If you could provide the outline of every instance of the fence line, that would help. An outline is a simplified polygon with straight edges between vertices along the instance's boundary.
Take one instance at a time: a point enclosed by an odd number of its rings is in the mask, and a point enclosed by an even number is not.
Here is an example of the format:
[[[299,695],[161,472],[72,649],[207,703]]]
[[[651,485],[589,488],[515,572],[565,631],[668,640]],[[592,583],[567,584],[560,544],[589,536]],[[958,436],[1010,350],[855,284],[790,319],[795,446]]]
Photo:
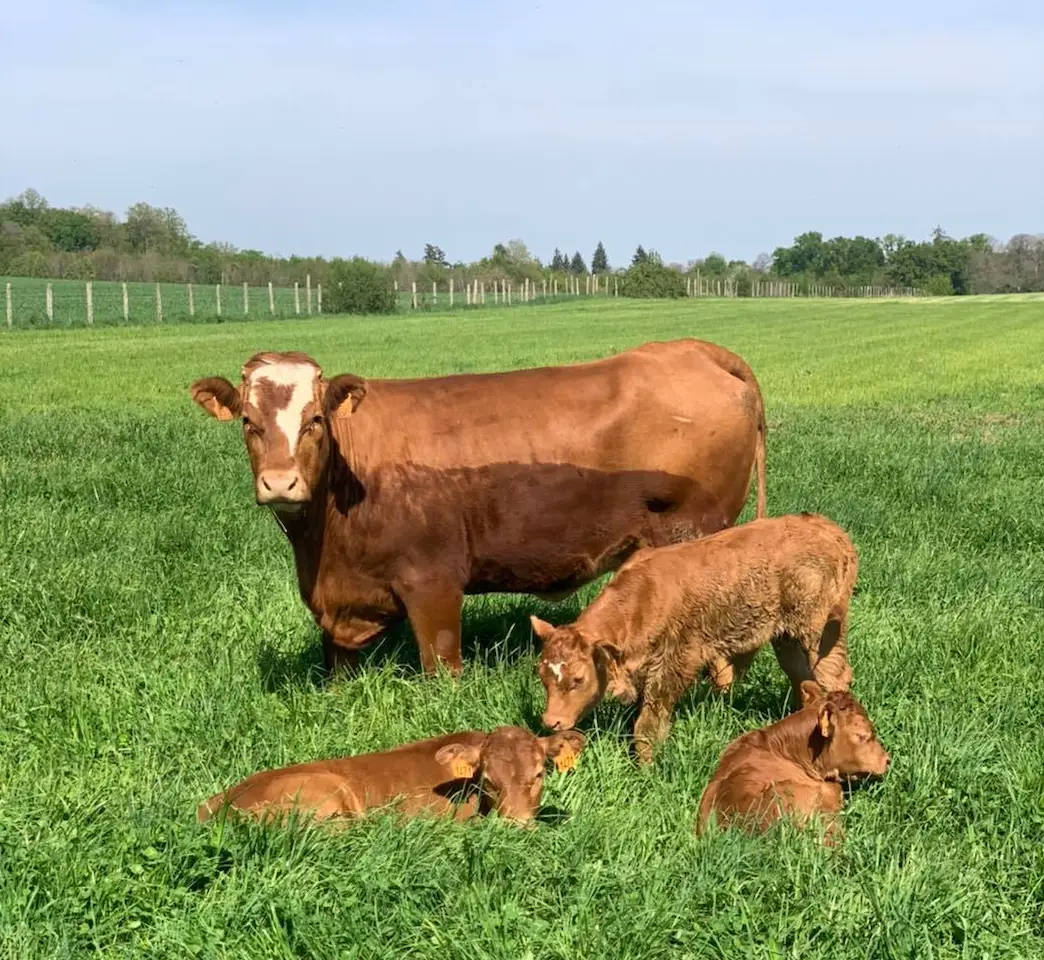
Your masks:
[[[303,305],[299,281],[290,287],[276,287],[272,282],[252,288],[249,284],[202,286],[191,284],[48,280],[5,278],[5,318],[7,327],[31,325],[93,325],[118,322],[159,323],[198,318],[222,320],[227,313],[245,318],[282,318],[321,315],[324,309],[322,284],[312,284],[310,275],[306,275]],[[503,278],[465,280],[462,293],[452,277],[421,290],[416,280],[404,291],[395,283],[398,308],[407,311],[477,308],[487,304],[487,287],[493,305],[506,307],[531,303],[620,297],[619,278],[588,274],[582,285],[578,276],[524,278],[518,284]],[[705,277],[698,271],[685,277],[685,296],[692,298],[902,298],[923,296],[924,292],[908,287],[867,285],[847,287],[824,284],[799,284],[780,279],[738,280],[734,278]]]

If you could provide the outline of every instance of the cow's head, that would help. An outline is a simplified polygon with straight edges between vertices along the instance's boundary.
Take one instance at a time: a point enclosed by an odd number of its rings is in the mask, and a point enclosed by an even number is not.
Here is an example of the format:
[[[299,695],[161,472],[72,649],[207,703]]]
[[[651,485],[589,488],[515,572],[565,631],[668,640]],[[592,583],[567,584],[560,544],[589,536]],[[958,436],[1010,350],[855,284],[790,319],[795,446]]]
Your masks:
[[[222,377],[198,379],[191,387],[192,399],[210,415],[222,421],[241,420],[244,438],[255,480],[256,503],[289,512],[309,503],[326,470],[330,453],[330,418],[352,414],[365,395],[366,381],[349,373],[325,380],[318,364],[304,353],[258,353],[243,366],[241,384],[237,387]]]
[[[480,773],[484,799],[490,808],[506,819],[521,823],[530,823],[539,811],[545,766],[548,759],[553,759],[559,770],[569,769],[585,745],[585,737],[576,730],[539,737],[518,726],[501,726],[492,731],[479,746],[454,743],[441,748],[435,755],[436,760],[448,767],[454,777],[472,777]]]
[[[890,764],[889,755],[877,738],[874,728],[862,704],[847,692],[826,692],[814,681],[805,680],[801,683],[802,710],[815,714],[815,725],[812,732],[811,745],[817,768],[831,779],[850,779],[885,775]]]
[[[549,730],[564,730],[574,727],[604,696],[613,671],[620,658],[620,651],[611,645],[589,642],[571,625],[555,627],[532,615],[531,626],[543,644],[537,664],[537,672],[546,690],[546,707],[541,720]]]

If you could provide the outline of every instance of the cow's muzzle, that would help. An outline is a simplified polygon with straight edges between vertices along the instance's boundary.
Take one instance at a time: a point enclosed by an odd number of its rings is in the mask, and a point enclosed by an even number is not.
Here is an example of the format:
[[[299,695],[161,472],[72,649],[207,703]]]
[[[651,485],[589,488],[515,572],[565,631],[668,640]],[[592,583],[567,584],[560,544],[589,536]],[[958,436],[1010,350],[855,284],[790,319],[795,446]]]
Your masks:
[[[310,499],[310,492],[304,479],[296,469],[282,470],[263,470],[258,476],[256,484],[256,500],[259,505],[267,506],[288,505],[301,505]]]

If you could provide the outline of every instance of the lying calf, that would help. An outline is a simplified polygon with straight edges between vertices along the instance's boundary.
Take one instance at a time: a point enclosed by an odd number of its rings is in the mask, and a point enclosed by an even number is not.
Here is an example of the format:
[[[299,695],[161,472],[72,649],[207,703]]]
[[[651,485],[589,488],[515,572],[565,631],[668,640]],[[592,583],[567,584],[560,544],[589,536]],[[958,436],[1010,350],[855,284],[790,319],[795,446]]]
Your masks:
[[[229,789],[215,795],[197,808],[200,822],[208,819],[226,805],[257,817],[288,812],[294,807],[318,820],[359,815],[369,809],[390,804],[406,815],[428,812],[460,820],[493,809],[506,818],[521,822],[532,821],[539,807],[546,759],[553,758],[559,770],[568,769],[585,744],[585,737],[574,731],[539,738],[521,727],[500,726],[488,734],[480,730],[453,733],[406,744],[390,750],[342,758],[315,761],[255,773]]]
[[[831,846],[842,837],[838,815],[843,807],[840,779],[885,775],[891,759],[878,739],[862,705],[847,692],[826,693],[815,682],[807,681],[801,684],[804,707],[787,717],[764,728],[741,735],[727,747],[701,799],[696,830],[700,834],[712,816],[720,826],[740,825],[752,832],[764,832],[775,821],[786,814],[799,825],[806,825],[814,814],[825,820],[825,842]]]
[[[666,737],[675,703],[705,669],[713,683],[723,693],[745,671],[760,648],[771,641],[781,667],[789,676],[797,703],[801,681],[814,678],[827,690],[847,690],[852,680],[845,643],[848,608],[858,569],[856,550],[842,529],[825,517],[808,513],[756,520],[698,539],[636,552],[573,624],[556,628],[533,616],[530,622],[543,643],[537,669],[548,696],[543,721],[553,731],[572,727],[608,693],[628,703],[642,698],[634,732],[639,761],[650,762],[654,745]]]

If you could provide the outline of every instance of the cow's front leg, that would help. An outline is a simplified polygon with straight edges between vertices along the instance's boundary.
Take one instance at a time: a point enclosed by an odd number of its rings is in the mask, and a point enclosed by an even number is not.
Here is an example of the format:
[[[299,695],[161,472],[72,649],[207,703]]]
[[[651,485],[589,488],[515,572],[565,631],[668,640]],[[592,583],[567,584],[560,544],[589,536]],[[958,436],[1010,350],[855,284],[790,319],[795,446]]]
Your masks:
[[[458,584],[427,582],[423,584],[411,584],[399,591],[406,608],[407,615],[417,643],[422,669],[425,674],[432,674],[436,672],[438,660],[442,661],[451,674],[458,677],[462,671],[461,650],[461,611],[463,600],[463,590]]]

